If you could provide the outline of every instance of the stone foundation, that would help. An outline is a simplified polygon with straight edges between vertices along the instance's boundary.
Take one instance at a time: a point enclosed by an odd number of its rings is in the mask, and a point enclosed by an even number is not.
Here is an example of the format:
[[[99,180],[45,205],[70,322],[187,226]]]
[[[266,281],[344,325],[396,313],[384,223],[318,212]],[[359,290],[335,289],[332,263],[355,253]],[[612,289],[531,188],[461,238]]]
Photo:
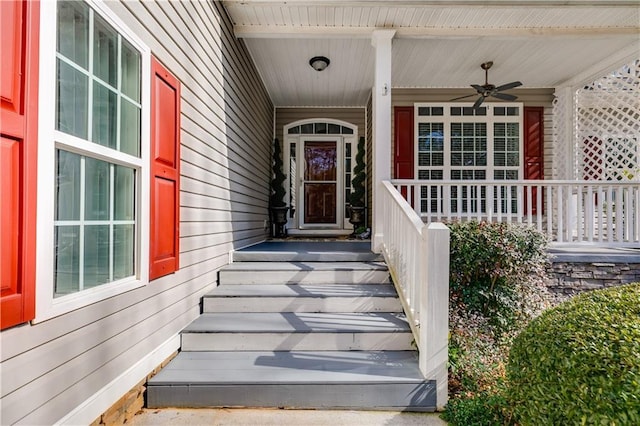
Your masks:
[[[640,263],[583,262],[575,262],[561,261],[559,262],[553,262],[548,268],[547,286],[552,293],[560,299],[564,299],[581,292],[636,282],[640,282]]]
[[[121,425],[131,420],[135,414],[141,411],[145,405],[146,385],[147,381],[156,374],[172,360],[176,356],[178,352],[176,351],[152,371],[132,389],[123,396],[104,413],[92,422],[90,426],[104,426]]]

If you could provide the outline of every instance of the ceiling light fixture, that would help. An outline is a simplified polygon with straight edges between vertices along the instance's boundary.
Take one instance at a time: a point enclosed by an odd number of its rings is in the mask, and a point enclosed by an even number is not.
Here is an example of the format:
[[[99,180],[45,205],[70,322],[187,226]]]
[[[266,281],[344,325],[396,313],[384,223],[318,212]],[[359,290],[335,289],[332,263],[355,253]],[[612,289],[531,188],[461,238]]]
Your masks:
[[[309,60],[309,65],[314,69],[317,71],[322,71],[328,67],[330,63],[330,61],[327,57],[321,56],[315,56]]]

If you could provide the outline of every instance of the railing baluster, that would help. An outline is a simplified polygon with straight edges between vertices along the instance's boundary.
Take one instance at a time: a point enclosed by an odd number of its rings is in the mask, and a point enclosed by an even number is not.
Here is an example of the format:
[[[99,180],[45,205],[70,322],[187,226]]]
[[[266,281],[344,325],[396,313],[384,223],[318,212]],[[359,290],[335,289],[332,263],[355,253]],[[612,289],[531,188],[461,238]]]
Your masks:
[[[609,185],[607,188],[607,230],[607,239],[609,243],[613,242],[614,228],[614,207],[612,187]]]
[[[533,203],[532,196],[532,185],[531,187],[530,185],[525,187],[526,206],[522,206],[523,210],[526,207],[527,224],[531,226],[533,223],[532,218],[533,206],[532,201]]]
[[[547,196],[546,194],[547,202],[547,235],[552,236],[553,234],[553,220],[556,214],[557,210],[557,206],[554,205],[553,200],[553,187],[549,187],[547,191]]]
[[[563,187],[558,185],[557,194],[558,221],[557,242],[564,242],[564,227],[563,200],[562,196],[563,192]]]
[[[583,223],[584,215],[583,199],[582,190],[582,185],[577,185],[576,188],[577,195],[576,212],[577,242],[583,242],[584,221]]]
[[[623,188],[618,188],[615,193],[616,195],[616,242],[623,242],[624,221],[623,219],[624,211],[623,192]]]
[[[593,186],[588,184],[587,189],[587,198],[585,202],[585,218],[587,234],[587,242],[593,242],[594,231],[593,202]]]

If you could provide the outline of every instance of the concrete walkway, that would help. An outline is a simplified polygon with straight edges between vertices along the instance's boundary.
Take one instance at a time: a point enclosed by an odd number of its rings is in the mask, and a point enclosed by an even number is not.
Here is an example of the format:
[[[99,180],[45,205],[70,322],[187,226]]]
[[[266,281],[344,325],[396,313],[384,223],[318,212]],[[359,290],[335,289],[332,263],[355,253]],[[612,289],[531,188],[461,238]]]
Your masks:
[[[139,426],[156,426],[169,425],[173,426],[194,425],[221,426],[337,426],[381,426],[385,425],[402,426],[445,426],[447,423],[440,419],[438,413],[419,413],[376,411],[314,410],[252,409],[144,409],[141,413],[136,415],[128,425]]]

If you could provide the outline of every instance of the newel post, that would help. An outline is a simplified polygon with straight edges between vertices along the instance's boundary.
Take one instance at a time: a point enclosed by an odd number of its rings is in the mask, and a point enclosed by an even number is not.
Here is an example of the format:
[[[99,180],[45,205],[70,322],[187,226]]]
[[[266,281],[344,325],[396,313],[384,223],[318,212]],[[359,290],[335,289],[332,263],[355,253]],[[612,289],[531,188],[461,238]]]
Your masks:
[[[432,223],[422,228],[422,256],[421,268],[420,327],[419,368],[426,379],[436,380],[437,398],[436,405],[439,410],[443,409],[447,402],[448,392],[448,377],[447,364],[448,360],[449,272],[450,240],[450,229],[442,223]]]

